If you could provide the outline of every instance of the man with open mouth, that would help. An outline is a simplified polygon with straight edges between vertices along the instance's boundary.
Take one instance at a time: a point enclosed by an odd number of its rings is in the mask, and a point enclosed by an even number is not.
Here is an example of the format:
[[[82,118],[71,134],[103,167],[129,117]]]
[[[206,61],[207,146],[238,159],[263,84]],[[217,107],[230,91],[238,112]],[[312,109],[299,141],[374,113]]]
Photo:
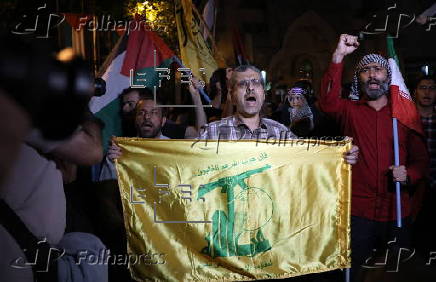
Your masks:
[[[354,52],[360,46],[356,36],[342,34],[332,57],[332,61],[322,80],[320,105],[322,110],[333,117],[339,122],[344,135],[353,137],[353,142],[359,147],[361,152],[359,160],[353,168],[352,179],[351,236],[352,277],[355,278],[360,266],[374,257],[373,249],[385,250],[389,243],[401,241],[407,238],[410,222],[411,201],[407,188],[424,178],[427,168],[428,158],[423,140],[418,134],[399,123],[398,127],[400,166],[393,166],[394,162],[393,136],[392,129],[392,113],[389,89],[391,78],[391,70],[388,62],[383,56],[376,54],[365,55],[358,63],[354,75],[350,99],[341,99],[343,60],[345,56]],[[401,230],[401,239],[396,228],[396,199],[395,190],[393,184],[395,180],[402,183],[401,203],[404,226]]]
[[[199,139],[232,140],[252,139],[259,140],[271,139],[279,140],[285,135],[286,140],[298,137],[284,125],[276,121],[267,118],[261,117],[260,113],[265,100],[265,95],[264,82],[259,69],[251,65],[242,65],[234,68],[229,82],[229,86],[232,102],[236,107],[236,112],[231,116],[205,125],[200,132]],[[351,150],[344,155],[345,161],[350,164],[356,164],[359,150],[357,146],[353,146]]]
[[[170,139],[163,135],[161,130],[166,121],[166,118],[163,107],[158,107],[159,101],[157,104],[152,96],[147,96],[138,101],[135,112],[135,125],[138,137],[145,138]],[[113,141],[108,151],[108,159],[113,162],[117,158],[118,158],[122,155],[121,148],[117,146]],[[115,169],[111,167],[112,171]]]

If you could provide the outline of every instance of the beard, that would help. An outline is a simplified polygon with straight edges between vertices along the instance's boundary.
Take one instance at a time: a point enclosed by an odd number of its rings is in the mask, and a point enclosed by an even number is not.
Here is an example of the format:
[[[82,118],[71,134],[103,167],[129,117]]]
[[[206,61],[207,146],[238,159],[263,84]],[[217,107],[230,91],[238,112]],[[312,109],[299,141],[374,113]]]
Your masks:
[[[384,81],[380,81],[376,79],[371,79],[366,82],[362,84],[361,83],[361,88],[362,92],[366,94],[366,96],[369,101],[373,101],[376,100],[387,93],[389,88],[388,80]],[[379,89],[372,89],[370,88],[370,84],[375,84],[379,85]]]
[[[138,136],[142,138],[156,138],[159,136],[161,129],[161,128],[162,127],[153,125],[151,122],[144,122],[137,128],[138,134]],[[148,125],[147,127],[144,125]]]

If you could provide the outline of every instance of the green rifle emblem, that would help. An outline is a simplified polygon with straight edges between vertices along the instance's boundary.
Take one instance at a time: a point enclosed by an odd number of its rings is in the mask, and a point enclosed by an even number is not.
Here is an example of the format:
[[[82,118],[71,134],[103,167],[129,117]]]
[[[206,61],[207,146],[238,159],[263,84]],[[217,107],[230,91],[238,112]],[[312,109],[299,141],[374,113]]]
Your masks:
[[[272,248],[269,241],[265,238],[260,227],[249,230],[245,229],[243,232],[235,233],[235,193],[234,188],[239,185],[247,196],[250,190],[256,190],[261,192],[265,195],[272,201],[268,194],[263,190],[258,188],[250,187],[246,184],[244,180],[255,174],[260,173],[270,168],[270,165],[266,165],[260,168],[247,171],[238,175],[220,178],[219,180],[200,186],[198,194],[198,198],[202,197],[206,194],[215,189],[221,187],[221,193],[226,193],[227,197],[227,205],[228,215],[222,210],[216,210],[212,217],[212,232],[207,234],[205,238],[209,245],[201,251],[213,257],[240,256],[254,256],[259,253],[264,252]],[[238,242],[241,235],[246,232],[250,232],[250,239],[251,243],[247,244],[239,244]],[[246,219],[246,214],[241,214],[238,218],[244,220]],[[246,196],[242,196],[242,198],[249,198]],[[241,193],[236,198],[240,198]],[[248,199],[242,199],[246,201]],[[272,209],[271,214],[272,217]]]

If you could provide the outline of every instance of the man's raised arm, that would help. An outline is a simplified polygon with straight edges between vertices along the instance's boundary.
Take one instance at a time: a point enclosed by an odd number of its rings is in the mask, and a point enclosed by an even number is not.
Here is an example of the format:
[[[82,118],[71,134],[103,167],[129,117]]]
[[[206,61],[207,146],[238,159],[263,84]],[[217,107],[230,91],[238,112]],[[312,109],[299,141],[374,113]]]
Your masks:
[[[342,73],[343,65],[343,60],[345,56],[352,53],[359,47],[359,43],[356,36],[341,34],[337,47],[333,54],[331,63],[328,69],[324,75],[321,82],[320,97],[320,104],[322,111],[330,114],[337,115],[341,114],[344,109],[345,101],[340,98],[341,92]]]

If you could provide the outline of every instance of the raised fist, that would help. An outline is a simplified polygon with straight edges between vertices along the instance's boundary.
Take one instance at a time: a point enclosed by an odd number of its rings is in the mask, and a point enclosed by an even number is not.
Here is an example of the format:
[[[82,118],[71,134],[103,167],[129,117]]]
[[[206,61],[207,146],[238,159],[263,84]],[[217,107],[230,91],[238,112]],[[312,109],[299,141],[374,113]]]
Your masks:
[[[335,63],[340,63],[346,55],[350,54],[356,50],[359,46],[361,44],[359,44],[357,36],[354,36],[346,34],[341,34],[337,47],[333,55],[333,59],[331,60]]]

